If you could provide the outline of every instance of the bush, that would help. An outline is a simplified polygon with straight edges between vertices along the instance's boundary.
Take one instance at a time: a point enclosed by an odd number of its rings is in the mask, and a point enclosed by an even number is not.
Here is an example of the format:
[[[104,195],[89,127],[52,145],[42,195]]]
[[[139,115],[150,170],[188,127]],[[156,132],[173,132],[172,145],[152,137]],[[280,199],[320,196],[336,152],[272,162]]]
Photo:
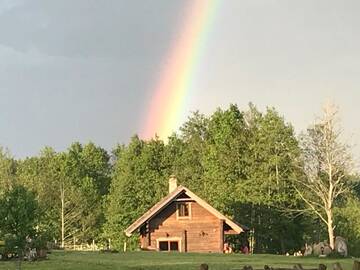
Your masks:
[[[360,200],[357,198],[351,197],[347,199],[347,200],[344,206],[340,208],[337,208],[335,214],[338,221],[336,225],[337,230],[337,234],[347,239],[348,241],[348,249],[349,253],[353,256],[360,256],[360,249],[358,248],[360,245],[360,218],[359,220],[360,212]]]

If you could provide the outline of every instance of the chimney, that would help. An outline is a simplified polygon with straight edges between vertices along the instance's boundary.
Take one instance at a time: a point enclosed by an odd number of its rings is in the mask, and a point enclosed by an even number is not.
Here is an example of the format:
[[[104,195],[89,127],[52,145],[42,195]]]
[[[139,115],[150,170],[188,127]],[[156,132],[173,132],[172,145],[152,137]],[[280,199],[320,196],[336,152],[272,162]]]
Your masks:
[[[169,193],[173,192],[177,187],[177,180],[175,175],[171,175],[169,181]]]

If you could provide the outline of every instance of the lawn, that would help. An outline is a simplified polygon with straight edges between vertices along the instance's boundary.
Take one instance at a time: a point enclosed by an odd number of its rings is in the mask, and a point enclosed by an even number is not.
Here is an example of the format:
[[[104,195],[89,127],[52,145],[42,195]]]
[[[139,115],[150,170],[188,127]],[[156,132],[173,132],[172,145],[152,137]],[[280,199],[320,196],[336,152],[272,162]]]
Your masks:
[[[291,257],[272,255],[256,255],[222,254],[168,253],[145,252],[113,253],[83,252],[66,252],[56,251],[49,255],[47,260],[36,262],[24,262],[22,269],[27,270],[71,270],[103,270],[108,269],[123,270],[166,270],[170,269],[179,270],[198,270],[201,263],[207,263],[210,270],[232,270],[241,269],[245,265],[251,265],[261,270],[265,264],[275,267],[287,267],[292,268],[294,264],[299,263],[308,268],[312,268],[317,267],[320,262],[327,265],[329,270],[332,270],[332,264],[337,261],[343,266],[344,270],[352,270],[353,259],[335,259]],[[6,270],[15,269],[15,262],[0,262],[0,270]]]

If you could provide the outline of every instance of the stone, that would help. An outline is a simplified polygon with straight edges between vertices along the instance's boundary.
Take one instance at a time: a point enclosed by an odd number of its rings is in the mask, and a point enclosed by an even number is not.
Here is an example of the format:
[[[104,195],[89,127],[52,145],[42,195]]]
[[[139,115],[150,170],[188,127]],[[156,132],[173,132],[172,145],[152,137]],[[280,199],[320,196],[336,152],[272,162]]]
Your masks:
[[[346,241],[343,237],[337,236],[335,239],[335,249],[336,253],[340,254],[342,256],[347,257],[348,255],[348,250]]]
[[[201,264],[200,266],[200,270],[208,270],[209,268],[207,264]]]
[[[318,270],[326,270],[327,268],[327,266],[323,264],[319,264]]]
[[[326,256],[332,253],[332,251],[329,245],[325,242],[321,242],[317,244],[314,244],[313,250],[313,254],[317,256]]]
[[[307,245],[306,243],[304,254],[304,256],[311,256],[313,253],[313,249],[311,245]]]

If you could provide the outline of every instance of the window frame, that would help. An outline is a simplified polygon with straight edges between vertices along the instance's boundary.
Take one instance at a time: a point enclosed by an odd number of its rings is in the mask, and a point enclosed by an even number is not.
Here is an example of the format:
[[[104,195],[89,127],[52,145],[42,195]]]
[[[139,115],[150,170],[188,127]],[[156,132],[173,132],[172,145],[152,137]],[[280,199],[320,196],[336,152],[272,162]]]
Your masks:
[[[165,237],[161,237],[157,239],[156,238],[157,246],[157,250],[161,252],[183,252],[182,249],[182,238],[178,237],[169,237],[163,238]],[[167,242],[168,244],[168,250],[160,250],[160,242]],[[177,242],[178,250],[171,250],[171,242]]]
[[[191,207],[192,208],[191,202],[177,202],[176,207],[176,214],[177,220],[187,220],[191,219],[192,215]],[[187,205],[188,209],[188,215],[186,216],[181,216],[180,213],[180,209],[181,205]]]

